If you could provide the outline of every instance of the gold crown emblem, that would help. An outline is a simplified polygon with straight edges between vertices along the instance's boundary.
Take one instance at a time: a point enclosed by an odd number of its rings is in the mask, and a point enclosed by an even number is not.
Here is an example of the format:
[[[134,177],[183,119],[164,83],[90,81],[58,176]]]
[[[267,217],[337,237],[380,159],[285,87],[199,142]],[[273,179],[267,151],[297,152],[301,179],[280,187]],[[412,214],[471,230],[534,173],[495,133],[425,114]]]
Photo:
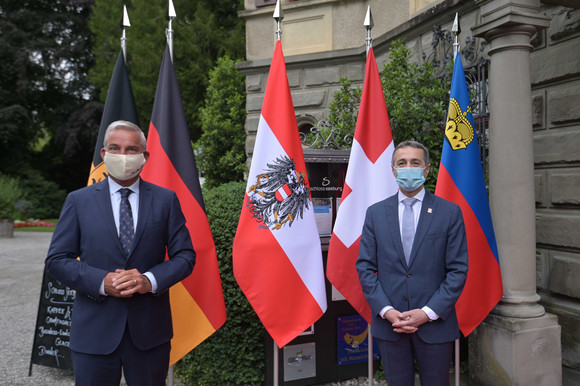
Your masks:
[[[465,149],[472,141],[474,137],[474,128],[467,118],[467,114],[471,112],[471,108],[469,105],[464,113],[462,110],[458,102],[455,98],[451,98],[445,130],[445,135],[453,150]]]

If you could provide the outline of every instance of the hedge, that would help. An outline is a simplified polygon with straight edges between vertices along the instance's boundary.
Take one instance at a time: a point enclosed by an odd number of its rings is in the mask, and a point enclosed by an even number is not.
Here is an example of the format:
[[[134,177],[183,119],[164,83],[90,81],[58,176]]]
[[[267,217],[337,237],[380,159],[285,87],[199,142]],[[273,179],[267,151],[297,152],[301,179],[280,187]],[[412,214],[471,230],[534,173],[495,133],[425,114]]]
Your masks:
[[[176,378],[188,385],[258,385],[264,382],[265,355],[264,348],[265,331],[256,314],[240,289],[233,275],[232,254],[232,246],[242,206],[246,182],[229,182],[203,193],[206,209],[216,247],[228,318],[225,324],[210,337],[177,363],[175,369]]]

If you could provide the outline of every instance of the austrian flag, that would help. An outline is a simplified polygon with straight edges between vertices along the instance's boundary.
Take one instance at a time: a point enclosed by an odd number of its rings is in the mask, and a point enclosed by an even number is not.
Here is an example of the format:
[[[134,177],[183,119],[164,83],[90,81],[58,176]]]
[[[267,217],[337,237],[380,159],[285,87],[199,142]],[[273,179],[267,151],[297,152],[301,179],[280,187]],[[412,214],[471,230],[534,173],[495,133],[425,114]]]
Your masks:
[[[327,306],[320,240],[318,234],[302,150],[280,41],[277,41],[272,61],[257,133],[253,157],[240,218],[233,246],[233,265],[235,278],[265,327],[279,347],[283,347],[317,321],[326,310]]]
[[[287,184],[285,184],[276,192],[276,196],[277,200],[281,202],[288,198],[292,193],[292,192]]]

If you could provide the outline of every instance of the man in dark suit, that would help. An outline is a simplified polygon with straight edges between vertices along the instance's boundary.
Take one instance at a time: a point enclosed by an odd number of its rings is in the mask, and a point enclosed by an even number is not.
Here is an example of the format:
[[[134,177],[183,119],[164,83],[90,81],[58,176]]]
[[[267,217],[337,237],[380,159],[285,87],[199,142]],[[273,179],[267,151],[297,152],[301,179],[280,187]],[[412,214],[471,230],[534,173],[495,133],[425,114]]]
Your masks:
[[[463,219],[459,206],[427,192],[423,186],[430,167],[428,151],[422,144],[414,141],[405,141],[398,145],[393,154],[392,169],[400,189],[397,194],[373,205],[367,211],[361,238],[359,255],[356,266],[365,297],[373,311],[371,329],[381,352],[388,386],[412,386],[414,382],[414,360],[417,360],[421,382],[425,385],[449,385],[449,371],[453,348],[453,341],[459,337],[459,329],[454,306],[464,286],[468,268],[467,244]]]
[[[140,128],[130,122],[116,121],[107,128],[101,153],[109,174],[108,178],[103,181],[70,193],[65,202],[49,248],[46,267],[53,276],[76,291],[70,340],[76,385],[119,385],[121,378],[121,368],[128,385],[165,385],[169,362],[170,344],[173,332],[168,288],[191,274],[195,263],[195,254],[178,198],[174,192],[141,180],[139,175],[149,156],[144,135]]]

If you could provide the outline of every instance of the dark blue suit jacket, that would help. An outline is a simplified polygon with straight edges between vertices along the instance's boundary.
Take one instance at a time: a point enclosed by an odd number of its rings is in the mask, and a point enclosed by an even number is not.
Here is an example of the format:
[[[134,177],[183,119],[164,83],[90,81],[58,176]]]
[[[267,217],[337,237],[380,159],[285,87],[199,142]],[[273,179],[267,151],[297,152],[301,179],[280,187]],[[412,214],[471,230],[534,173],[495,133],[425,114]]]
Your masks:
[[[144,351],[169,341],[173,336],[168,288],[191,274],[195,263],[195,254],[178,198],[174,192],[144,181],[140,180],[138,221],[132,252],[128,257],[124,254],[114,221],[108,184],[107,180],[78,190],[69,194],[65,202],[49,248],[46,264],[47,270],[56,278],[75,290],[76,294],[72,319],[70,343],[71,349],[78,352],[94,354],[109,354],[117,348],[127,325],[135,345]],[[119,298],[99,295],[99,289],[106,274],[119,268],[126,270],[136,268],[142,273],[149,271],[155,276],[158,285],[157,294],[136,294],[129,298]],[[170,260],[165,260],[166,252]]]
[[[371,325],[373,335],[381,340],[396,341],[402,336],[394,331],[390,322],[381,318],[378,313],[386,306],[391,306],[402,312],[427,306],[440,316],[438,320],[421,325],[416,333],[427,343],[440,343],[452,341],[459,337],[459,330],[454,306],[464,286],[468,268],[468,257],[465,230],[462,214],[459,206],[436,196],[426,191],[416,231],[409,264],[405,260],[400,233],[397,194],[368,208],[361,238],[359,255],[356,266],[364,294],[373,312],[373,319]]]

